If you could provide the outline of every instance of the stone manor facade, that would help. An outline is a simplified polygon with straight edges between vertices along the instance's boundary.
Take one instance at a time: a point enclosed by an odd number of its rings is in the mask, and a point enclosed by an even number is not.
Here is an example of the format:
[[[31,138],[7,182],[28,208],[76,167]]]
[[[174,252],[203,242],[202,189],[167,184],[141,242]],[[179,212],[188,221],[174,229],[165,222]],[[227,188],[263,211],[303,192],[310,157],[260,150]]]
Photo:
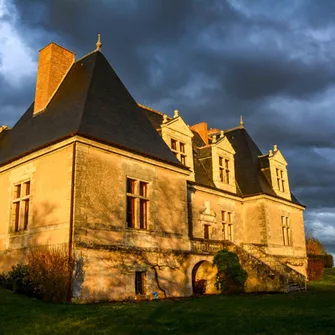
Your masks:
[[[137,103],[132,97],[102,53],[98,44],[96,50],[77,60],[74,54],[52,42],[40,51],[38,67],[35,100],[11,130],[4,126],[0,128],[0,272],[9,270],[11,266],[24,261],[28,250],[37,246],[66,246],[70,257],[77,259],[72,281],[72,298],[84,301],[115,300],[152,298],[152,292],[157,292],[160,297],[188,296],[193,294],[195,282],[200,279],[207,279],[206,293],[217,293],[214,284],[216,270],[211,264],[216,251],[226,248],[238,254],[242,266],[249,273],[245,291],[286,291],[304,287],[307,264],[303,215],[304,208],[290,191],[286,160],[276,145],[266,155],[260,151],[244,127],[243,121],[233,129],[210,129],[205,122],[188,126],[177,110],[170,116]]]

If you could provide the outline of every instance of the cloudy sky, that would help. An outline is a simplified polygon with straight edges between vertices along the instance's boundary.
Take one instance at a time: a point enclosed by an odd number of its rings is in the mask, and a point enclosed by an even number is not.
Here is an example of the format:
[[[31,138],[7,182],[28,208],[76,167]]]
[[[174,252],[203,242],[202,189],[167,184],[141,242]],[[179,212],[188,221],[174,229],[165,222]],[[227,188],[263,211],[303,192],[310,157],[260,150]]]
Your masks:
[[[246,128],[264,153],[276,143],[289,163],[290,186],[297,198],[308,207],[305,213],[306,230],[322,241],[330,252],[335,253],[335,124],[334,120],[335,98],[335,1],[294,0],[71,0],[0,0],[0,124],[12,126],[33,101],[38,52],[43,46],[53,41],[75,52],[78,58],[95,49],[96,33],[102,33],[103,52],[135,99],[139,102],[172,115],[177,108],[188,125],[206,120],[210,126],[225,129],[238,125],[239,115],[243,115]]]

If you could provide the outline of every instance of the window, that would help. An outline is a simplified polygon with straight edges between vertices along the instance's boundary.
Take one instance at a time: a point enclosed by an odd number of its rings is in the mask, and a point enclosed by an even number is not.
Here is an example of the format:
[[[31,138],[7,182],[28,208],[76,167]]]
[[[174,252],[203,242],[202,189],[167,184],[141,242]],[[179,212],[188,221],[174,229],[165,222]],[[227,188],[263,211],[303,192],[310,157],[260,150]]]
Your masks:
[[[223,211],[221,211],[222,230],[223,234],[223,239],[232,241],[233,239],[233,231],[232,214],[231,212]]]
[[[229,160],[222,158],[224,157],[219,157],[219,173],[220,181],[228,184],[230,183],[230,179]]]
[[[149,201],[148,196],[148,184],[149,183],[129,178],[127,178],[127,208],[126,213],[127,227],[132,228],[147,229],[148,223],[148,205]]]
[[[209,234],[210,226],[205,224],[204,227],[204,239],[209,239]]]
[[[30,189],[30,181],[26,181],[21,183],[14,185],[14,192],[12,204],[12,225],[14,232],[23,231],[28,229],[29,213]]]
[[[135,291],[136,295],[144,294],[144,284],[145,272],[140,271],[136,271],[135,274]]]
[[[180,142],[174,139],[171,139],[171,149],[174,154],[180,161],[183,165],[186,165],[186,158],[185,143]]]
[[[291,233],[289,217],[285,216],[281,216],[282,224],[283,242],[284,246],[291,246],[292,244],[291,237]]]
[[[277,184],[279,191],[285,192],[283,191],[285,191],[284,182],[285,182],[284,178],[284,174],[283,170],[281,170],[277,168],[276,171]]]

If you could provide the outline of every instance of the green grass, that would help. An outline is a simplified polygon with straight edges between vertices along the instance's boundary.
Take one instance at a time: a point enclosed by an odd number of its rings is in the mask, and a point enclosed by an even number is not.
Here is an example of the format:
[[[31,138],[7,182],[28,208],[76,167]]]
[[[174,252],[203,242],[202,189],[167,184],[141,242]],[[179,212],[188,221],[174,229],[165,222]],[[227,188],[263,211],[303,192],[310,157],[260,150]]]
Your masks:
[[[335,334],[335,268],[327,270],[322,281],[311,283],[308,292],[285,294],[274,294],[231,296],[205,296],[200,298],[151,302],[125,303],[109,303],[86,305],[52,304],[46,303],[12,293],[8,290],[0,289],[0,334],[27,334],[31,335],[48,334],[116,334],[209,334],[213,335],[222,334]]]

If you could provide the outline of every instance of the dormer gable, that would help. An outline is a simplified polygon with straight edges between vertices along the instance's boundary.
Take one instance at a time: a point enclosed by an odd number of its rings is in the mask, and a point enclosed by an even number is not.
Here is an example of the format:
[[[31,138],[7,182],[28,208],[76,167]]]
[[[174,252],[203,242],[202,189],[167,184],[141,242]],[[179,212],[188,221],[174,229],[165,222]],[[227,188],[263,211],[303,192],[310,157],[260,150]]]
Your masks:
[[[269,153],[265,155],[259,157],[260,159],[260,163],[262,171],[271,185],[274,191],[278,196],[291,200],[291,195],[289,185],[288,175],[287,168],[288,163],[281,152],[275,144],[273,150],[269,150]]]
[[[194,180],[194,167],[193,158],[192,139],[194,135],[182,118],[179,114],[178,110],[175,110],[173,118],[170,118],[165,114],[160,128],[161,132],[161,136],[170,149],[179,160],[182,164],[189,168],[193,172],[190,177],[191,180]]]
[[[217,135],[213,135],[210,146],[211,146],[212,158],[212,171],[213,181],[216,187],[229,192],[236,193],[235,170],[235,165],[234,156],[236,152],[222,130],[218,138]]]

